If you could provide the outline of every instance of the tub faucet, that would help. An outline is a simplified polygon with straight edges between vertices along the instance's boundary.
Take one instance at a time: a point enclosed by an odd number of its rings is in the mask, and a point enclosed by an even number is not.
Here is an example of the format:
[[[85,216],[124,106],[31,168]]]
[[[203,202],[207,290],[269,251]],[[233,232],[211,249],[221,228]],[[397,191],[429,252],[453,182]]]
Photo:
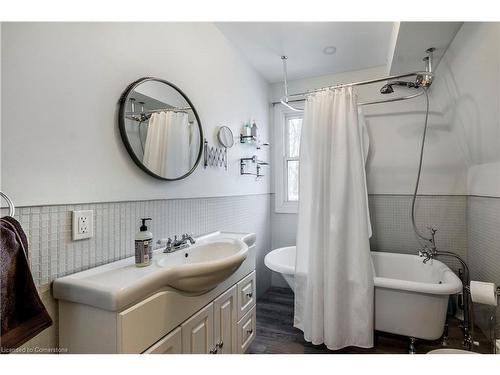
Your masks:
[[[435,255],[433,251],[426,245],[423,249],[419,251],[419,255],[420,257],[424,257],[423,263],[425,264],[426,263],[430,260],[434,258]]]
[[[431,237],[429,240],[428,238],[429,244],[424,245],[423,249],[419,251],[419,256],[424,258],[423,262],[424,264],[428,262],[429,260],[433,259],[438,255],[438,251],[436,246],[435,235],[437,231],[437,229],[433,227],[428,227]]]

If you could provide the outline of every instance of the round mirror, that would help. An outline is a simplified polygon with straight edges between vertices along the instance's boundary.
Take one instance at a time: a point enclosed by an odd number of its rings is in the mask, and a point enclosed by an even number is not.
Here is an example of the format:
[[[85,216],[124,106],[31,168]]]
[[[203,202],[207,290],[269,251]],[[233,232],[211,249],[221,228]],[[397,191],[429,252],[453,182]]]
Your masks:
[[[230,128],[226,126],[221,126],[218,131],[218,139],[221,145],[226,148],[231,148],[234,144],[234,139],[233,134]]]
[[[124,143],[130,155],[136,164],[147,173],[157,178],[165,180],[178,180],[186,177],[193,172],[201,159],[203,134],[201,124],[197,113],[192,103],[184,93],[174,85],[164,80],[150,77],[140,79],[132,83],[120,97],[119,122],[120,132]]]

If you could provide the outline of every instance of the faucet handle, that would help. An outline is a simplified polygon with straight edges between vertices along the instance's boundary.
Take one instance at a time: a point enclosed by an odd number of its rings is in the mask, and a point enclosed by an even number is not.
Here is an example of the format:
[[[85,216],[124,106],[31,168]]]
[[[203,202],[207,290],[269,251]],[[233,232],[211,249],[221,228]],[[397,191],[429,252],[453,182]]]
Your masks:
[[[436,227],[432,226],[427,226],[427,228],[433,235],[439,230]]]
[[[421,257],[428,257],[429,255],[429,248],[427,244],[424,244],[422,248],[418,251],[418,255]]]
[[[192,234],[185,233],[183,236],[183,240],[185,241],[189,241],[191,245],[195,243],[196,242],[193,236],[195,234],[191,233]]]
[[[159,239],[155,242],[159,245],[167,244],[167,245],[171,243],[172,241],[172,240],[170,237],[166,239],[165,238]]]

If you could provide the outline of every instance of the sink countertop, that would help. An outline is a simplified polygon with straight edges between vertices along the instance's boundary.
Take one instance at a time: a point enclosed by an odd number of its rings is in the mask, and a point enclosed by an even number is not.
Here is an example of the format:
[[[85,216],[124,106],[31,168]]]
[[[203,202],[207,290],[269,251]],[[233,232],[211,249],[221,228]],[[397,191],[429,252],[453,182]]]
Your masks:
[[[168,269],[158,265],[158,261],[169,254],[163,254],[163,247],[153,251],[153,260],[151,265],[144,267],[136,267],[134,256],[59,278],[53,282],[53,294],[54,298],[76,303],[86,304],[110,311],[118,311],[166,286],[164,276]],[[234,239],[241,240],[249,247],[255,243],[256,237],[254,233],[214,232],[209,234],[196,237],[196,245],[224,239]]]

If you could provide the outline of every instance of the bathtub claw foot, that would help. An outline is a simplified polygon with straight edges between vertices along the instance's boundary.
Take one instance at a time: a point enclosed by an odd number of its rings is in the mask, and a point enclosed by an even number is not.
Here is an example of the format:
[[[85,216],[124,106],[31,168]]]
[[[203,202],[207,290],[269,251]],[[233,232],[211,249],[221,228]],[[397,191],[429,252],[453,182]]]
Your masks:
[[[415,346],[417,339],[413,337],[409,337],[409,346],[408,351],[409,349],[409,354],[416,354],[416,346]]]
[[[443,334],[441,340],[441,346],[443,347],[447,347],[448,345],[448,328],[448,323],[445,324],[445,325]]]

